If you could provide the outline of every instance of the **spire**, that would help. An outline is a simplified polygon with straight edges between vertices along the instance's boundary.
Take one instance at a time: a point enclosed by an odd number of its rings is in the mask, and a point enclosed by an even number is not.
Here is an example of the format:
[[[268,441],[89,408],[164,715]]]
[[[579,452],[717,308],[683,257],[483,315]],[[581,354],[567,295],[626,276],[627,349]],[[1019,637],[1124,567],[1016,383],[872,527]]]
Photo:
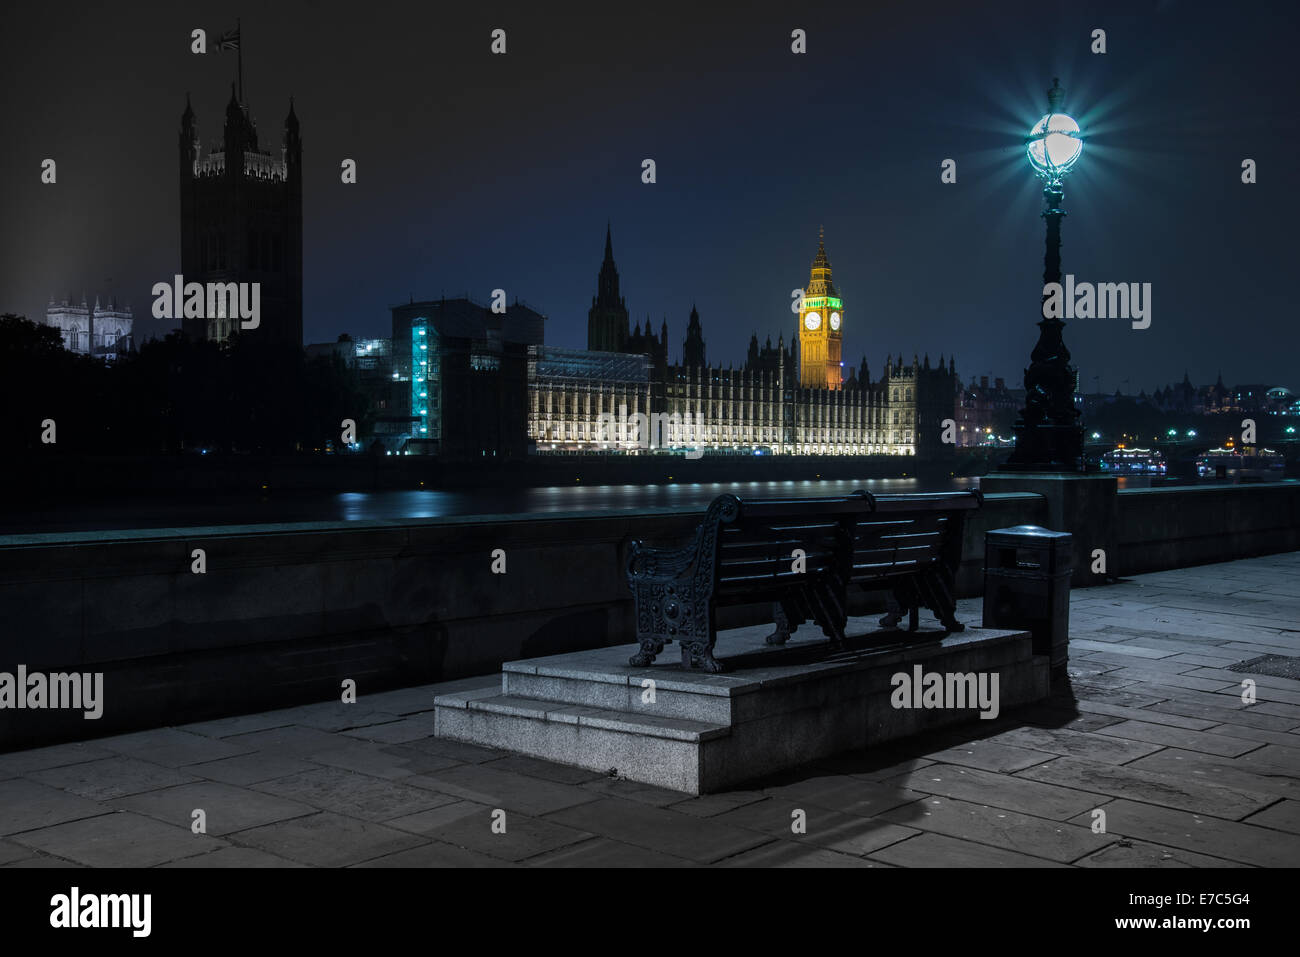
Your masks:
[[[817,253],[812,265],[813,270],[822,269],[830,270],[830,264],[825,250],[824,241],[824,227],[819,228],[819,245]]]
[[[693,303],[689,319],[686,338],[683,344],[683,364],[687,366],[706,367],[706,357],[705,344],[702,333],[702,328],[697,309]]]
[[[604,255],[604,261],[612,263],[613,261],[611,225],[607,219],[607,231]]]
[[[286,130],[296,133],[299,129],[299,121],[296,115],[294,103],[294,98],[291,94],[288,114],[285,121],[285,126]]]
[[[195,118],[195,114],[192,108],[190,93],[187,90],[186,99],[186,107],[181,119],[183,125],[188,127],[192,125]]]

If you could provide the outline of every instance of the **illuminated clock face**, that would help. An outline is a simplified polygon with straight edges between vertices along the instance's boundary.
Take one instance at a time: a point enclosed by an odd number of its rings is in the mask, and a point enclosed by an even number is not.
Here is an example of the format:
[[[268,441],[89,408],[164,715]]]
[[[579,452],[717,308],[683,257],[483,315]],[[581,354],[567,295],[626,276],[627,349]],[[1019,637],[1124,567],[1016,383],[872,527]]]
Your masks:
[[[837,331],[840,329],[841,321],[840,314],[837,312],[831,312],[829,319],[829,323],[831,330]]]
[[[820,327],[821,321],[820,313],[813,311],[806,314],[804,321],[806,328],[810,331],[815,331]]]

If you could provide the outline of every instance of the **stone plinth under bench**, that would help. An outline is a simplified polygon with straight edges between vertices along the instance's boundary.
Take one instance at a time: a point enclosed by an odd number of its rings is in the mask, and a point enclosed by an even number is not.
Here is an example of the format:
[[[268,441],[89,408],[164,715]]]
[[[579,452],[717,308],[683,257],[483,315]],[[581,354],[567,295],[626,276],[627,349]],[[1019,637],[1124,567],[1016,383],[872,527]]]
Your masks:
[[[869,747],[954,723],[980,720],[980,701],[949,698],[944,707],[924,706],[936,700],[912,685],[936,673],[949,691],[966,690],[980,683],[989,692],[996,674],[995,708],[1000,711],[1047,697],[1050,686],[1047,656],[1034,656],[1030,633],[973,628],[946,636],[940,631],[870,631],[874,619],[850,619],[850,638],[836,651],[826,639],[795,636],[778,650],[764,644],[763,629],[749,628],[721,635],[717,646],[728,671],[719,675],[684,669],[672,659],[646,667],[629,667],[628,658],[636,646],[626,645],[505,663],[499,680],[488,678],[482,688],[435,697],[435,732],[438,736],[618,775],[627,779],[693,794],[724,790],[832,754]],[[965,684],[949,676],[972,674],[977,682]]]

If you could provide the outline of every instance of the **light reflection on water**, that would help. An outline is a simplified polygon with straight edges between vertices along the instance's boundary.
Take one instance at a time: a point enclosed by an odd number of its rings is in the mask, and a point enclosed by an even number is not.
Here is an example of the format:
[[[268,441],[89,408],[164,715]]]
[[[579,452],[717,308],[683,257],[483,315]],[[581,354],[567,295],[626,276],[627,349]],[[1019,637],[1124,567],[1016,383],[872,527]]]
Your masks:
[[[702,508],[723,492],[731,492],[743,498],[803,497],[846,495],[859,488],[880,493],[916,491],[923,487],[917,478],[896,478],[892,479],[759,481],[728,483],[681,483],[662,485],[552,486],[535,488],[385,491],[344,493],[318,501],[318,510],[326,514],[320,520],[381,520],[412,519],[459,515],[570,512],[597,512],[665,508]],[[927,490],[973,487],[974,479],[956,479],[934,486],[927,486]]]

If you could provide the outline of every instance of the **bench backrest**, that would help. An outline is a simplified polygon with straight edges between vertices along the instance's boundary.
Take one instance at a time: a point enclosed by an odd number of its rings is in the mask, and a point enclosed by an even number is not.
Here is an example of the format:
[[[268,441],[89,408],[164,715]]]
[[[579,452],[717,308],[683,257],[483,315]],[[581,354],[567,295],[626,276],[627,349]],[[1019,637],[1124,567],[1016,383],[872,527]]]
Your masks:
[[[950,558],[954,543],[960,556],[960,537],[953,543],[951,534],[962,512],[980,507],[979,492],[874,495],[860,491],[846,497],[779,500],[735,500],[735,507],[724,509],[717,540],[715,592],[743,592],[762,586],[798,585],[809,580],[809,576],[834,575],[848,582],[864,581]],[[796,571],[795,549],[804,553]]]

